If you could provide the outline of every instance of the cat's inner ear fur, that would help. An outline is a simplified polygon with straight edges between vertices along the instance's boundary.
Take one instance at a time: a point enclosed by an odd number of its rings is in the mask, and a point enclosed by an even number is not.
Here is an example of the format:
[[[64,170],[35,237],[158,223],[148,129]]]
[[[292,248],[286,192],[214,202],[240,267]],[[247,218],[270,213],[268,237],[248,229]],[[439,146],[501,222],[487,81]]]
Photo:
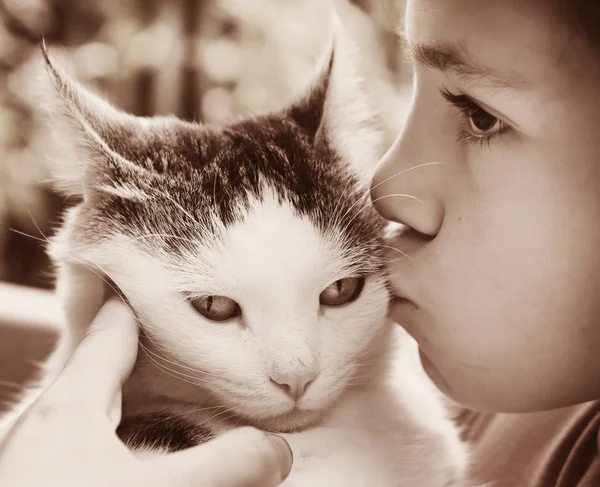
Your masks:
[[[329,146],[364,184],[368,184],[374,173],[376,164],[381,158],[385,150],[384,133],[380,117],[364,86],[364,81],[361,75],[361,53],[350,37],[350,34],[336,14],[332,14],[331,33],[323,56],[318,66],[317,75],[307,94],[296,102],[290,109],[288,113],[296,122],[315,137],[315,143],[319,143],[320,139],[324,139]]]
[[[51,161],[51,173],[57,187],[68,194],[89,198],[98,193],[109,193],[116,197],[122,192],[124,197],[130,198],[133,192],[122,184],[122,179],[134,179],[136,175],[146,170],[126,159],[112,147],[111,141],[132,137],[142,129],[143,120],[121,112],[84,87],[53,63],[43,43],[42,52],[45,63],[46,71],[41,80],[41,99],[44,112],[49,118],[59,155]]]

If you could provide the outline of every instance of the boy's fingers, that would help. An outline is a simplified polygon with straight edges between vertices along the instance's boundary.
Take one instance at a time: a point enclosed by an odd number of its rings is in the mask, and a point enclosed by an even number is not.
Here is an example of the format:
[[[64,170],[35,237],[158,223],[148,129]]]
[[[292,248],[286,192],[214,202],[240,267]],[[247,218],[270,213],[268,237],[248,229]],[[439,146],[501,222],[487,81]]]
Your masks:
[[[282,437],[266,434],[253,428],[243,427],[228,432],[202,445],[156,459],[152,461],[158,472],[167,472],[174,476],[173,480],[178,486],[237,487],[273,487],[279,485],[288,475],[292,467],[293,457],[289,445]]]
[[[134,315],[124,302],[116,298],[111,298],[101,309],[57,380],[51,387],[53,393],[57,394],[61,401],[75,400],[81,406],[84,401],[90,408],[103,413],[110,413],[113,409],[115,398],[120,392],[123,384],[131,372],[137,355],[138,329]]]

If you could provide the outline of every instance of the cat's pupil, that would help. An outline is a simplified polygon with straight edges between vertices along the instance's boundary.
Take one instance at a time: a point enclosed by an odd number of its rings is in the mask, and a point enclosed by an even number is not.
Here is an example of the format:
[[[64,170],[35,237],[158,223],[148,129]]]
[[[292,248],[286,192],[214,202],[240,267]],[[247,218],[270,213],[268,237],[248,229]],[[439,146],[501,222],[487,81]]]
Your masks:
[[[329,285],[326,289],[323,290],[319,298],[321,304],[328,306],[339,306],[354,301],[361,293],[366,279],[362,278],[351,277],[338,280]]]
[[[212,321],[225,321],[238,315],[241,311],[238,303],[227,297],[214,295],[209,295],[191,301],[192,306],[196,309],[196,311],[206,318]]]

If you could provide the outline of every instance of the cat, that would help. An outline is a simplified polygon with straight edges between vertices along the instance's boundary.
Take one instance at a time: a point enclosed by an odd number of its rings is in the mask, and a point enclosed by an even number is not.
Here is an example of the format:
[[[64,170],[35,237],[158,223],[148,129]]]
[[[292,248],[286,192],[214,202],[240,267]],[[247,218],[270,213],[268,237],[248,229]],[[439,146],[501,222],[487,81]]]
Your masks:
[[[283,487],[436,486],[463,485],[466,451],[439,395],[420,367],[415,343],[386,317],[389,295],[384,263],[386,222],[373,210],[368,197],[369,180],[384,150],[378,118],[361,84],[355,47],[340,21],[333,20],[332,39],[310,88],[290,105],[275,112],[243,118],[220,127],[187,122],[171,117],[139,118],[117,110],[55,66],[43,47],[50,88],[45,97],[55,131],[71,153],[53,165],[57,184],[65,191],[79,196],[82,202],[69,210],[48,251],[57,267],[57,293],[63,304],[68,331],[49,365],[57,371],[85,332],[90,299],[97,299],[102,277],[121,293],[137,316],[141,331],[137,364],[123,391],[123,419],[117,433],[137,455],[159,455],[193,446],[236,426],[248,424],[286,437],[294,453],[294,467]]]

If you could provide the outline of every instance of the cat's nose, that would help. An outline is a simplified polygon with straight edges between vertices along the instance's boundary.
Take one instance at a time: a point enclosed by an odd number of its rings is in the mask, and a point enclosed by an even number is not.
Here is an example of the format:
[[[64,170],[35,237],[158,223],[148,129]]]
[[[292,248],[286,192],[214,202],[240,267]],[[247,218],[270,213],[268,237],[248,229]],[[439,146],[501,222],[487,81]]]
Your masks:
[[[319,372],[316,371],[310,371],[310,372],[298,375],[284,374],[272,374],[270,380],[281,389],[295,401],[299,400],[304,394],[309,384],[314,381]]]

